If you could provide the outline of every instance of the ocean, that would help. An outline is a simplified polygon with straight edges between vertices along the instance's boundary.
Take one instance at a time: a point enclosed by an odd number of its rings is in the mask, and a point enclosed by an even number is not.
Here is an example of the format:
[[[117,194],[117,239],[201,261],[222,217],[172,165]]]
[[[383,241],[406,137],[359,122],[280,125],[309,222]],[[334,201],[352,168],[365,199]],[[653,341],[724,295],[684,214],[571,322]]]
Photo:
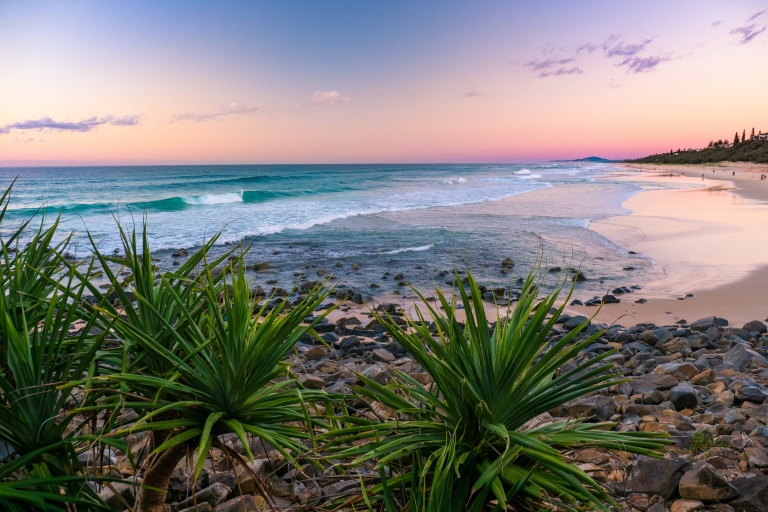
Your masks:
[[[580,268],[589,280],[578,285],[578,295],[584,299],[620,286],[642,285],[660,274],[648,257],[633,254],[588,228],[590,223],[612,216],[629,214],[621,204],[644,185],[610,179],[611,164],[552,163],[495,165],[243,165],[10,168],[0,169],[0,186],[7,187],[16,178],[4,232],[30,216],[45,214],[47,222],[61,214],[63,235],[73,232],[70,253],[87,258],[91,249],[86,236],[89,231],[103,252],[119,251],[116,223],[137,227],[146,215],[151,243],[161,269],[172,269],[172,253],[180,248],[194,249],[221,229],[218,251],[240,242],[251,246],[247,262],[268,261],[270,271],[251,274],[255,284],[292,288],[301,272],[311,277],[324,267],[343,284],[365,289],[373,295],[387,295],[403,289],[394,276],[422,289],[445,284],[444,271],[471,269],[483,282],[495,286],[510,286],[532,268]],[[500,262],[509,256],[516,262],[513,272],[500,274]]]

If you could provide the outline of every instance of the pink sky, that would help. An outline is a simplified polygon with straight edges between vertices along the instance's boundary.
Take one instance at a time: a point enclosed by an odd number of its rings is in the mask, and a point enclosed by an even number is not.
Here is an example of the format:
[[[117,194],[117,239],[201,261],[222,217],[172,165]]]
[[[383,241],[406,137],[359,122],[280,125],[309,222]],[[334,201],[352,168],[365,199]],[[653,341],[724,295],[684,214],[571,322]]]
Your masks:
[[[635,157],[679,147],[702,147],[713,138],[732,138],[735,131],[768,130],[768,34],[765,2],[592,2],[549,2],[523,7],[500,1],[476,4],[338,3],[295,2],[267,7],[233,3],[221,7],[191,3],[136,7],[84,2],[74,4],[6,2],[0,8],[0,165],[57,164],[458,162],[509,162],[601,156],[609,158]]]

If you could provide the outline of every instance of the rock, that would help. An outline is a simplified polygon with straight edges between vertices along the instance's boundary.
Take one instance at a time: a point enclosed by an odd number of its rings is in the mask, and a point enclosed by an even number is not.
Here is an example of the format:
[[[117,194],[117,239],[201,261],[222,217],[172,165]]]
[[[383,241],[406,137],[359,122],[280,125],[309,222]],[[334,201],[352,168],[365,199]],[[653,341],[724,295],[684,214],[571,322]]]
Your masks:
[[[515,265],[514,260],[513,262],[512,258],[507,257],[501,262],[501,266],[504,267],[511,267]]]
[[[743,329],[748,332],[757,332],[761,334],[764,334],[768,332],[768,326],[762,322],[757,320],[754,320],[747,323],[743,326]]]
[[[669,375],[657,374],[650,374],[644,376],[638,377],[631,381],[632,389],[632,394],[643,394],[655,390],[667,390],[677,385],[678,381],[677,379]]]
[[[706,501],[713,501],[731,498],[738,495],[738,490],[733,486],[711,465],[703,461],[698,462],[684,474],[679,483],[679,493],[682,498]]]
[[[600,395],[595,395],[590,397],[576,399],[567,406],[566,409],[569,416],[576,418],[594,417],[598,421],[607,421],[615,412],[616,406],[614,398]]]
[[[250,294],[252,298],[261,297],[267,296],[266,295],[266,293],[262,287],[258,285],[255,286],[250,289]]]
[[[324,357],[328,353],[328,349],[321,345],[316,346],[318,347],[313,347],[305,352],[303,356],[310,360],[315,359],[320,359]]]
[[[757,352],[747,347],[740,343],[737,343],[723,356],[723,362],[732,364],[740,371],[744,371],[745,369],[764,368],[768,365],[768,360]]]
[[[573,306],[583,306],[584,304],[581,300],[575,299],[568,305]]]
[[[319,268],[318,268],[317,272],[316,272],[318,276],[324,276],[328,274],[329,272],[329,270],[327,268],[321,267]]]
[[[213,512],[260,512],[268,509],[267,505],[264,499],[259,496],[247,495],[228,500],[216,506]]]
[[[575,272],[572,278],[572,281],[577,282],[582,282],[587,280],[586,276],[585,276],[580,270]]]
[[[670,389],[669,399],[675,407],[675,409],[679,411],[683,409],[695,407],[698,403],[698,400],[694,389],[689,383],[683,383],[675,386]]]
[[[185,248],[180,248],[180,249],[173,253],[172,252],[172,257],[183,257],[188,256],[188,250]]]
[[[763,468],[768,467],[768,456],[763,448],[758,446],[748,447],[744,448],[744,452],[748,458],[748,462],[751,467]]]
[[[690,383],[696,385],[704,386],[713,382],[714,382],[715,374],[713,370],[710,368],[705,370],[693,377],[689,381]]]
[[[666,499],[670,498],[676,490],[679,482],[688,464],[685,460],[677,459],[673,460],[659,459],[643,456],[639,456],[632,468],[625,486],[626,493],[639,493],[656,494]]]
[[[297,377],[299,381],[305,388],[312,389],[322,389],[324,386],[324,380],[320,377],[313,375],[302,374]]]
[[[109,482],[98,495],[106,506],[113,510],[122,511],[126,508],[126,504],[131,507],[135,504],[136,494],[138,491],[138,481],[135,486],[131,483],[115,482]]]
[[[602,298],[602,303],[605,304],[619,303],[622,301],[614,296],[615,295],[607,294],[609,295],[604,295]]]
[[[196,493],[196,498],[198,505],[204,502],[214,507],[223,501],[224,501],[231,491],[231,489],[222,483],[216,483]],[[183,508],[193,506],[194,504],[192,495],[189,498],[179,503],[177,508]]]
[[[652,372],[656,374],[661,374],[670,375],[679,380],[689,380],[699,373],[698,369],[691,363],[679,363],[671,362],[669,363],[664,363],[657,366]]]
[[[571,318],[563,324],[563,328],[569,331],[573,330],[584,322],[587,321],[587,326],[591,325],[591,323],[587,317],[582,315],[578,315]]]
[[[704,332],[711,327],[717,327],[716,317],[712,316],[713,317],[708,317],[697,320],[691,323],[689,327],[692,331]]]
[[[735,395],[737,400],[762,404],[768,397],[762,390],[760,386],[756,384],[745,384],[739,388]]]
[[[696,500],[684,499],[680,499],[672,503],[670,510],[670,512],[691,512],[704,509],[704,503],[700,501]]]
[[[258,262],[253,264],[247,265],[247,269],[249,270],[260,271],[270,268],[270,264],[268,262],[262,261],[264,262]]]
[[[379,362],[391,362],[395,359],[394,355],[390,352],[386,350],[377,348],[372,351],[372,360]]]
[[[204,502],[199,504],[196,506],[192,506],[178,510],[178,512],[210,512],[213,510],[210,504]]]
[[[367,302],[370,302],[371,298],[371,296],[365,292],[355,292],[350,298],[351,301],[357,304],[363,304]]]
[[[738,496],[727,503],[734,509],[739,512],[763,512],[768,511],[768,476],[762,475],[757,475],[751,478],[737,478],[732,480],[731,483],[738,491]]]

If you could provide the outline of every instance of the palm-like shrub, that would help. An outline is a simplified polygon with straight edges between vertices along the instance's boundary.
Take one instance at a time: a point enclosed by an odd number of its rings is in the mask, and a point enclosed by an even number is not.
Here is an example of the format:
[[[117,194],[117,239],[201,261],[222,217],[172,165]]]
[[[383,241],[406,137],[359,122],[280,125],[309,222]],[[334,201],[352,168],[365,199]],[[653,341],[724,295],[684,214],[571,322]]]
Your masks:
[[[600,362],[613,353],[608,351],[558,376],[558,370],[594,341],[600,334],[578,338],[584,324],[551,344],[546,341],[563,306],[548,320],[546,315],[555,304],[559,290],[545,297],[536,308],[537,291],[532,274],[524,285],[519,302],[509,316],[488,327],[480,291],[471,275],[468,280],[468,290],[458,287],[467,323],[461,325],[455,300],[451,304],[437,291],[444,315],[424,301],[437,330],[435,336],[417,308],[418,321],[401,328],[387,318],[379,318],[396,339],[435,381],[425,387],[403,373],[387,387],[361,376],[366,385],[357,392],[395,411],[395,419],[360,425],[328,433],[329,448],[337,447],[340,457],[355,457],[354,464],[374,463],[381,473],[384,482],[371,490],[386,502],[388,512],[396,511],[393,490],[408,504],[408,511],[482,511],[494,498],[502,511],[510,501],[549,501],[569,510],[581,506],[603,510],[611,501],[609,495],[583,471],[564,460],[559,451],[587,445],[657,456],[664,441],[659,434],[613,432],[604,424],[562,421],[536,425],[530,423],[533,418],[578,397],[620,382],[610,371],[612,366]],[[361,446],[360,439],[370,440]],[[358,446],[347,447],[356,440]]]
[[[7,452],[0,464],[0,504],[4,510],[41,509],[57,510],[66,502],[79,503],[84,511],[98,506],[98,499],[86,483],[77,455],[96,441],[96,423],[86,422],[75,407],[88,407],[99,399],[102,391],[83,385],[76,389],[72,383],[82,382],[95,374],[94,360],[105,333],[94,335],[90,333],[97,320],[96,313],[86,314],[79,305],[84,287],[73,271],[67,271],[61,253],[67,245],[67,239],[52,248],[59,220],[46,229],[42,220],[38,229],[29,229],[29,220],[13,230],[1,241],[0,284],[0,441]],[[7,211],[10,188],[1,197],[0,227]],[[81,321],[82,328],[75,332],[70,331],[75,321]]]
[[[247,434],[255,435],[271,443],[289,459],[304,448],[298,440],[309,437],[305,403],[325,399],[324,392],[297,389],[294,381],[287,379],[288,371],[282,360],[309,327],[301,325],[305,317],[312,313],[326,295],[318,287],[289,311],[286,301],[269,311],[254,300],[240,260],[236,270],[229,266],[230,286],[225,288],[217,284],[208,267],[193,285],[199,288],[198,300],[185,300],[165,277],[161,277],[160,288],[152,291],[175,305],[179,318],[176,327],[137,290],[135,299],[164,326],[163,332],[173,338],[173,345],[161,342],[141,325],[135,325],[130,317],[115,317],[115,326],[133,347],[169,362],[166,372],[120,373],[110,378],[127,385],[132,397],[144,397],[144,400],[127,400],[123,405],[146,413],[143,418],[124,433],[148,430],[155,432],[153,456],[149,460],[139,498],[138,510],[142,512],[162,510],[168,484],[174,468],[183,457],[197,450],[195,476],[199,475],[209,450],[223,434],[236,433],[250,455]]]

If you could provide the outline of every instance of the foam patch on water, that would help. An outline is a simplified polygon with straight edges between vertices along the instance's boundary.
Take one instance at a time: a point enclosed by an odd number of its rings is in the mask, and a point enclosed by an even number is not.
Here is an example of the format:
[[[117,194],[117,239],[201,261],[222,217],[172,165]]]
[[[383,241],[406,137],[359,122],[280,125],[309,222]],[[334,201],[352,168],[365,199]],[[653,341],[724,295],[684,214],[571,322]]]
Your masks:
[[[540,174],[529,174],[527,175],[519,176],[518,179],[523,180],[535,179],[542,178],[542,175]]]
[[[426,251],[434,247],[435,244],[431,244],[423,245],[424,246],[409,247],[401,248],[390,251],[386,251],[379,254],[397,254],[405,252],[417,252]]]
[[[521,175],[527,175],[531,174],[531,171],[529,169],[525,169],[525,168],[515,172],[514,174]]]
[[[243,202],[243,191],[237,192],[205,195],[188,197],[183,198],[183,202],[190,205],[208,205],[225,204]]]

